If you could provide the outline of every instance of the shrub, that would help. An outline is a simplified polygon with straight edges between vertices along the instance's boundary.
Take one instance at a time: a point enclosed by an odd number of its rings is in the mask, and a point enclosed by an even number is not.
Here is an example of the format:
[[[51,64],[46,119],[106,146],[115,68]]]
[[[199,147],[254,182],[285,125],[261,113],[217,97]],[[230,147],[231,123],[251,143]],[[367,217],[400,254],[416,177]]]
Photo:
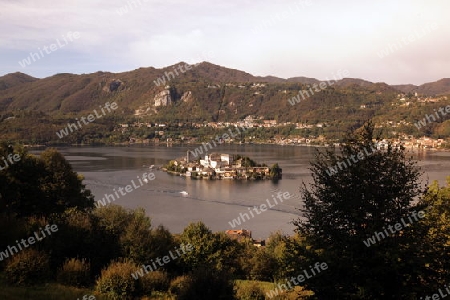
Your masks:
[[[141,277],[142,291],[146,294],[150,294],[155,291],[166,291],[168,290],[170,285],[170,281],[166,272],[160,271],[153,271]]]
[[[65,261],[62,267],[58,270],[57,277],[57,282],[66,285],[80,287],[85,287],[89,285],[90,281],[90,264],[83,260],[73,258]]]
[[[223,300],[234,299],[234,293],[233,284],[227,273],[218,271],[207,267],[202,267],[194,271],[183,284],[178,294],[177,300],[189,300],[194,299],[198,300],[223,299]]]
[[[34,249],[25,249],[13,257],[11,259],[5,268],[5,272],[7,280],[10,284],[15,285],[30,285],[40,283],[50,278],[51,274],[49,264],[49,257],[44,253],[38,251]]]
[[[140,290],[139,284],[140,280],[136,280],[130,275],[138,270],[138,268],[136,265],[130,262],[112,262],[106,269],[102,270],[101,275],[97,282],[97,290],[101,293],[106,294],[112,299],[131,299],[135,296],[139,294]]]
[[[244,285],[240,285],[236,290],[236,298],[240,300],[264,300],[265,296],[263,291],[258,284],[258,283],[252,281]]]
[[[191,284],[191,280],[189,276],[184,276],[186,275],[177,277],[170,282],[169,291],[171,294],[175,295],[179,295],[183,293],[189,286]]]

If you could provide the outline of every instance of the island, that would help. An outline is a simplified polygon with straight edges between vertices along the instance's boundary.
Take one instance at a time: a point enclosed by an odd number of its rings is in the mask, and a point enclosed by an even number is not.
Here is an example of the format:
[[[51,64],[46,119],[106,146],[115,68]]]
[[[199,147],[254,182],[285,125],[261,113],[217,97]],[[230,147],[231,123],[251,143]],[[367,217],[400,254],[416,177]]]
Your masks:
[[[186,156],[174,160],[170,160],[162,169],[162,170],[171,174],[197,179],[212,179],[210,180],[221,179],[248,180],[258,180],[267,179],[278,180],[282,178],[282,171],[277,162],[270,167],[265,164],[259,164],[248,157],[237,154],[237,155],[216,153],[207,154],[202,158],[190,161],[189,155],[189,150]]]

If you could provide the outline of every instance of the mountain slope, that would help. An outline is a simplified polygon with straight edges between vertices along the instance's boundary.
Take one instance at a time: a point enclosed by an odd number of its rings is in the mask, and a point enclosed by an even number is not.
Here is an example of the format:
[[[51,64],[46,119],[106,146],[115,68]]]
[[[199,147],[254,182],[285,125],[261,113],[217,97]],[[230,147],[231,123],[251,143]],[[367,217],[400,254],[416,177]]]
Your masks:
[[[419,94],[432,95],[441,95],[450,93],[450,78],[444,78],[434,82],[426,83],[422,85],[421,85],[413,92],[418,92]]]
[[[41,79],[37,79],[21,73],[8,74],[0,78],[3,88],[0,98],[0,108],[4,111],[30,110],[43,112],[52,115],[60,115],[74,114],[85,111],[90,111],[107,102],[116,101],[119,105],[119,112],[124,116],[132,116],[137,113],[161,120],[170,119],[217,121],[237,120],[248,115],[257,115],[289,121],[311,118],[319,119],[315,109],[328,109],[332,107],[376,107],[385,103],[401,90],[405,90],[407,86],[390,86],[384,83],[374,83],[360,79],[346,78],[333,83],[324,90],[318,90],[293,106],[288,101],[296,98],[300,90],[308,90],[312,85],[321,82],[317,79],[305,77],[284,79],[271,76],[263,77],[254,76],[245,72],[216,65],[206,62],[191,66],[191,70],[182,72],[178,67],[186,64],[182,62],[160,69],[149,67],[116,74],[105,72],[78,75],[70,74],[59,74]],[[444,79],[417,87],[416,91],[430,94],[450,92],[450,79]],[[157,106],[167,100],[173,104]],[[164,78],[164,84],[157,84],[160,78]],[[330,115],[335,115],[335,111],[331,111]]]
[[[26,83],[32,82],[37,80],[39,79],[30,76],[26,74],[18,72],[14,73],[11,73],[0,77],[0,90],[6,90],[6,89]]]
[[[284,79],[271,76],[262,77],[205,62],[191,66],[191,70],[185,71],[185,62],[159,69],[149,67],[121,73],[98,72],[90,74],[58,74],[40,80],[21,73],[8,74],[0,78],[4,88],[0,92],[0,130],[4,139],[36,143],[59,142],[55,133],[77,118],[89,115],[107,102],[117,102],[118,109],[84,128],[71,134],[63,141],[70,143],[87,143],[100,140],[108,142],[127,140],[127,135],[118,129],[119,123],[133,123],[139,121],[150,123],[165,123],[171,127],[198,126],[207,122],[236,122],[250,116],[255,117],[260,124],[264,120],[276,120],[279,124],[286,122],[286,129],[281,129],[275,134],[286,134],[295,129],[294,123],[308,124],[307,135],[325,135],[336,138],[349,129],[357,128],[369,119],[374,119],[380,124],[390,122],[409,122],[408,132],[412,133],[416,130],[412,124],[443,103],[422,104],[410,97],[407,105],[398,95],[404,87],[390,86],[385,83],[374,83],[360,79],[350,78],[327,82],[325,88],[318,88],[319,79],[304,77]],[[426,84],[416,88],[427,93],[439,93],[449,90],[449,79],[443,79],[437,82]],[[434,124],[425,130],[447,136],[445,125]],[[156,135],[154,128],[140,129],[140,136]]]
[[[418,86],[411,84],[406,84],[402,85],[395,85],[391,86],[393,87],[404,93],[411,93],[415,91],[418,87]]]

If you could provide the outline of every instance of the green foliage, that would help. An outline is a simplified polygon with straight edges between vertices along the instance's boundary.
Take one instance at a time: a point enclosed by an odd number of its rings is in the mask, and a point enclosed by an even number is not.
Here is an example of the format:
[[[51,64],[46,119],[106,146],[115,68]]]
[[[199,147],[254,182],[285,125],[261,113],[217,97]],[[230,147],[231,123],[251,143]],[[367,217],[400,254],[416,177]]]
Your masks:
[[[184,230],[180,238],[181,242],[185,244],[193,244],[193,250],[184,254],[180,259],[188,270],[193,270],[202,267],[207,267],[219,271],[228,271],[233,272],[239,269],[238,262],[238,252],[239,246],[238,242],[230,239],[229,237],[222,233],[214,233],[202,222],[190,223]]]
[[[14,153],[20,155],[20,161],[0,172],[1,205],[8,214],[15,214],[20,217],[36,216],[49,216],[56,213],[61,213],[70,208],[75,208],[82,211],[88,211],[94,207],[93,197],[82,182],[83,178],[73,171],[71,166],[60,153],[53,149],[46,150],[38,157],[29,154],[22,148],[18,146],[12,148],[4,144],[0,146],[0,153]]]
[[[177,300],[188,300],[193,299],[200,300],[221,299],[234,300],[234,293],[233,284],[228,275],[223,272],[218,272],[212,269],[199,268],[194,272],[184,281],[178,283],[178,289],[173,289],[178,291],[177,296]]]
[[[411,234],[413,239],[417,241],[415,245],[420,251],[420,257],[424,258],[422,262],[415,271],[429,287],[429,290],[436,290],[448,282],[448,278],[450,278],[450,225],[449,221],[450,209],[450,175],[447,179],[447,186],[439,186],[437,181],[433,182],[429,187],[425,195],[420,204],[424,206],[425,216],[419,223],[414,225],[414,230]]]
[[[116,300],[125,299],[132,299],[140,293],[140,281],[135,279],[130,275],[138,269],[137,265],[130,262],[112,262],[106,269],[102,270],[100,278],[97,281],[97,291],[108,296],[112,299]]]
[[[185,244],[191,244],[195,247],[193,250],[183,255],[181,258],[184,263],[192,268],[195,268],[201,265],[205,264],[209,262],[209,257],[214,254],[215,250],[213,243],[213,239],[214,240],[212,231],[202,222],[195,223],[191,223],[186,227],[181,235],[181,242]]]
[[[120,247],[120,252],[118,255],[121,257],[127,258],[138,264],[147,264],[151,258],[167,255],[168,251],[173,249],[174,244],[172,235],[162,226],[155,229],[151,229],[151,220],[145,214],[145,209],[139,208],[134,210],[126,209],[117,205],[109,205],[95,210],[94,214],[99,220],[99,225],[112,235],[118,240]]]
[[[272,294],[272,297],[270,297],[266,294],[278,288],[277,284],[269,282],[261,281],[253,281],[236,280],[235,285],[236,299],[246,299],[250,300],[253,299],[288,300],[315,299],[310,297],[314,293],[307,290],[300,286],[296,286],[291,290],[287,291],[283,290],[276,296]]]
[[[83,295],[94,295],[96,300],[109,300],[108,298],[97,293],[89,289],[71,287],[53,283],[49,283],[44,285],[28,287],[26,286],[12,286],[5,283],[4,284],[0,278],[0,299],[11,300],[22,300],[26,299],[39,300],[66,300],[64,299],[82,300]]]
[[[183,275],[175,278],[170,282],[169,291],[171,294],[175,295],[179,295],[183,293],[187,289],[190,284],[191,280],[189,276],[185,275]]]
[[[67,259],[66,261],[58,271],[57,276],[57,282],[66,285],[80,287],[87,287],[90,283],[90,264],[83,259],[77,259],[73,258],[71,259]]]
[[[370,247],[366,247],[363,241],[386,226],[407,218],[411,211],[417,209],[413,204],[414,199],[422,194],[419,178],[421,173],[415,163],[405,156],[404,149],[390,147],[385,151],[373,150],[374,144],[373,126],[371,122],[360,131],[350,136],[338,155],[332,150],[318,154],[311,168],[314,181],[309,188],[304,185],[301,190],[305,203],[302,211],[305,217],[295,222],[298,232],[307,238],[307,243],[311,245],[311,251],[304,251],[308,258],[303,267],[318,261],[325,261],[330,268],[320,276],[307,282],[319,297],[339,299],[378,299],[390,297],[397,298],[415,294],[412,287],[420,286],[420,282],[408,275],[410,271],[420,260],[403,260],[402,257],[411,257],[411,250],[407,246],[411,242],[407,235],[395,234]],[[365,150],[372,154],[341,170],[336,174],[331,174],[328,168]]]
[[[238,159],[242,160],[241,161],[241,166],[246,168],[250,167],[254,167],[257,166],[257,163],[248,157],[245,156]]]
[[[92,277],[97,276],[100,272],[111,260],[115,259],[119,256],[120,250],[119,241],[112,234],[99,224],[99,219],[90,212],[83,212],[73,208],[66,210],[63,214],[53,217],[53,222],[58,225],[58,230],[54,238],[50,238],[43,241],[44,250],[52,254],[51,259],[52,269],[57,269],[61,267],[68,258],[76,257],[83,260],[89,261]],[[33,221],[32,228],[38,229],[42,225]]]
[[[145,215],[145,209],[139,208],[128,212],[128,220],[126,225],[120,236],[120,244],[122,247],[122,252],[123,256],[128,258],[139,264],[145,263],[148,258],[148,250],[151,249],[152,244],[151,235],[151,219]]]
[[[168,171],[177,172],[182,172],[183,170],[180,165],[177,165],[176,162],[177,161],[171,160],[168,164],[164,166]]]
[[[9,283],[13,285],[31,285],[41,283],[47,281],[50,277],[49,258],[47,254],[31,248],[29,249],[25,249],[11,257],[5,269],[6,278]]]
[[[20,238],[27,236],[28,232],[28,227],[26,223],[22,220],[18,219],[13,216],[7,215],[4,213],[0,213],[0,249],[6,249],[7,246],[13,243]],[[0,270],[5,265],[0,263]]]
[[[281,178],[282,174],[282,170],[279,166],[278,163],[275,163],[275,164],[271,166],[270,171],[270,176],[275,179]]]
[[[54,212],[59,213],[64,211],[68,208],[74,207],[83,210],[91,210],[94,206],[93,196],[90,191],[86,189],[84,184],[82,182],[84,178],[73,171],[72,167],[62,154],[55,149],[48,149],[41,153],[40,158],[45,168],[45,177],[43,177],[42,188],[49,202],[54,204],[59,209]]]
[[[156,228],[151,230],[151,236],[149,244],[146,247],[147,263],[149,258],[162,257],[166,255],[175,248],[179,246],[175,241],[174,237],[164,226],[160,225]],[[179,263],[181,262],[177,259],[166,265],[165,264],[163,268],[169,271],[177,271]]]
[[[265,256],[268,261],[272,281],[276,280],[280,280],[284,279],[290,275],[295,276],[298,274],[290,274],[289,271],[293,269],[293,261],[297,261],[303,258],[295,252],[294,245],[297,241],[296,236],[290,237],[278,231],[279,232],[272,233],[268,238],[266,242],[266,247],[264,248]]]
[[[34,214],[39,214],[42,210],[51,209],[48,204],[43,201],[44,197],[44,193],[41,188],[41,177],[44,172],[42,162],[32,156],[27,154],[26,150],[20,147],[11,147],[5,143],[1,143],[0,148],[1,156],[7,156],[7,154],[19,154],[21,158],[19,162],[14,164],[5,170],[0,171],[0,190],[1,196],[0,203],[4,212],[9,215],[28,216]]]
[[[153,292],[158,291],[163,292],[168,290],[170,286],[170,280],[167,273],[163,271],[152,271],[154,272],[150,272],[142,277],[140,279],[142,287],[142,292],[145,294],[149,295]]]
[[[250,268],[248,271],[249,278],[253,280],[269,281],[273,281],[276,275],[274,271],[277,269],[277,261],[273,255],[264,249],[254,248],[252,254],[248,260],[248,263]]]
[[[264,293],[264,292],[260,286],[257,282],[252,281],[244,285],[235,285],[235,291],[236,299],[243,300],[264,300],[266,299]]]

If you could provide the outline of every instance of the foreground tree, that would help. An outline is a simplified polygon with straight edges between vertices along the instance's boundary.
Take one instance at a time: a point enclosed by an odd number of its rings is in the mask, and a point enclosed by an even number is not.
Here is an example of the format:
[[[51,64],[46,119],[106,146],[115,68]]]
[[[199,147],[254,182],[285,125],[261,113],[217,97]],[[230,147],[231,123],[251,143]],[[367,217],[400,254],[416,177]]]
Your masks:
[[[421,202],[426,208],[427,216],[414,226],[414,240],[418,245],[420,252],[417,256],[423,257],[423,264],[419,266],[421,280],[427,284],[432,290],[437,291],[449,282],[450,274],[450,222],[449,218],[450,212],[450,175],[447,179],[447,186],[441,188],[436,180],[430,185]]]
[[[403,220],[411,224],[408,218],[414,211],[418,211],[423,207],[413,205],[413,200],[423,192],[419,179],[421,173],[411,158],[407,159],[403,148],[396,148],[391,145],[385,150],[377,150],[373,124],[369,123],[359,131],[349,136],[341,148],[341,154],[329,149],[324,153],[318,153],[311,169],[314,182],[309,188],[304,184],[300,190],[305,202],[302,211],[304,217],[294,222],[300,235],[304,236],[311,248],[306,252],[310,263],[325,262],[329,265],[327,270],[306,282],[307,286],[315,292],[319,299],[409,299],[420,291],[420,279],[407,273],[423,261],[415,260],[409,256],[415,252],[417,243],[411,242],[412,236],[403,234],[409,227],[393,232],[384,230]],[[372,244],[366,239],[377,237],[373,234],[382,232]]]
[[[45,194],[46,201],[55,207],[51,211],[58,213],[62,213],[69,208],[75,208],[84,211],[90,211],[94,206],[94,198],[90,191],[83,185],[84,176],[80,175],[74,171],[72,167],[62,154],[55,149],[48,149],[41,153],[39,159],[43,164],[45,171],[41,176],[42,183],[41,188]]]
[[[216,270],[217,271],[224,271],[230,273],[234,273],[240,271],[238,254],[242,248],[240,244],[235,240],[231,239],[223,233],[213,233],[203,222],[197,222],[195,223],[190,223],[184,230],[180,237],[180,242],[185,245],[190,244],[193,246],[193,250],[183,255],[180,259],[185,267],[185,271],[195,270],[203,267]]]
[[[25,217],[34,216],[47,217],[56,213],[61,214],[67,209],[74,208],[81,211],[90,211],[94,206],[93,196],[83,183],[83,177],[74,172],[68,161],[57,151],[53,149],[44,150],[39,157],[30,154],[21,146],[13,146],[2,144],[0,147],[0,158],[15,155],[20,158],[13,164],[9,164],[9,166],[0,170],[0,207],[2,211],[10,215],[15,215],[19,217]]]
[[[119,249],[117,256],[122,258],[126,258],[139,265],[145,264],[150,264],[151,260],[157,257],[162,257],[168,254],[170,250],[174,249],[175,245],[173,237],[168,230],[161,226],[153,229],[150,218],[146,216],[146,212],[143,208],[131,209],[127,209],[117,205],[109,205],[95,210],[93,214],[98,219],[98,223],[101,228],[113,236],[118,241]],[[166,268],[171,264],[163,266]]]

